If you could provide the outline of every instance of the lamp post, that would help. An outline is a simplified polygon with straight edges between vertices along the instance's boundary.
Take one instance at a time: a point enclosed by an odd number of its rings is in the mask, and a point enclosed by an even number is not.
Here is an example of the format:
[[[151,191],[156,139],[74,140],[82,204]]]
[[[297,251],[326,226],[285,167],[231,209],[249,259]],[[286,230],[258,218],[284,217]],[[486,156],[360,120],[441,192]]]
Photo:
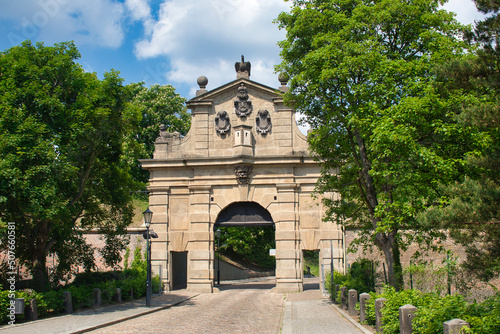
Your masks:
[[[146,235],[147,245],[147,269],[146,292],[146,305],[148,308],[151,304],[152,287],[151,276],[151,250],[150,233],[150,229],[152,218],[153,212],[147,209],[143,212],[144,220],[145,225],[147,229]]]
[[[217,284],[220,285],[220,242],[221,230],[219,229],[216,230],[217,242],[217,256],[218,254],[217,261]]]

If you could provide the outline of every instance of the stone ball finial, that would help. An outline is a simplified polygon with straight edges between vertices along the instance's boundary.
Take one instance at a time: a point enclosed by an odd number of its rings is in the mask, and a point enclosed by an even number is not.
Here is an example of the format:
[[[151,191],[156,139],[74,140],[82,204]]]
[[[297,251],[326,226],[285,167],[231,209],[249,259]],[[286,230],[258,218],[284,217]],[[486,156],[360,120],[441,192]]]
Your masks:
[[[278,89],[280,90],[287,93],[288,89],[287,85],[289,78],[287,74],[282,72],[282,73],[279,74],[278,79],[281,84],[281,87]]]
[[[208,83],[208,78],[205,76],[200,76],[197,80],[198,86],[199,84],[200,89],[205,89]]]
[[[283,85],[286,85],[289,79],[287,74],[282,72],[281,72],[278,77],[279,82]]]

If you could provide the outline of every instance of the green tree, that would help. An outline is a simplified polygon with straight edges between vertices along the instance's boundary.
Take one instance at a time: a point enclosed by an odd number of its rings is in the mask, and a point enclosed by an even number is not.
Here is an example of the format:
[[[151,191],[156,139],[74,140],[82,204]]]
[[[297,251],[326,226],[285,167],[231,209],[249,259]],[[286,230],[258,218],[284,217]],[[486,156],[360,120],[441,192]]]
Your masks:
[[[164,125],[166,130],[170,132],[178,132],[183,136],[189,131],[191,118],[185,105],[185,99],[175,92],[175,88],[170,85],[153,85],[148,88],[143,86],[145,83],[133,83],[128,86],[132,93],[131,101],[132,105],[138,109],[142,116],[137,132],[133,134],[135,140],[137,145],[130,147],[133,158],[131,162],[134,166],[133,173],[135,180],[145,183],[149,180],[149,172],[142,169],[137,159],[144,158],[152,158],[154,151],[154,142],[158,138],[160,131],[160,125]]]
[[[463,171],[464,155],[484,142],[469,129],[458,126],[453,106],[462,102],[461,94],[442,95],[436,82],[434,68],[461,56],[465,45],[460,38],[463,27],[454,19],[452,14],[439,9],[440,1],[432,0],[403,1],[397,0],[296,0],[290,13],[281,13],[277,20],[281,28],[286,30],[286,39],[280,42],[282,62],[276,69],[289,77],[290,92],[285,95],[286,101],[305,114],[312,131],[308,137],[311,150],[322,166],[323,171],[316,190],[321,193],[335,192],[340,194],[340,198],[325,198],[327,213],[325,219],[337,221],[362,232],[358,242],[366,247],[375,244],[385,256],[390,284],[399,289],[402,285],[402,270],[400,262],[400,251],[413,241],[432,247],[432,241],[440,235],[434,228],[419,225],[415,217],[438,195],[437,183],[454,181]]]
[[[269,255],[269,250],[275,248],[275,232],[274,227],[268,227],[243,226],[241,227],[221,227],[221,236],[220,240],[221,252],[237,260],[242,260],[250,264],[268,268],[275,268],[275,258]]]
[[[119,251],[125,247],[127,240],[123,234],[132,217],[130,192],[134,190],[129,167],[123,155],[125,140],[140,121],[140,114],[128,106],[127,100],[130,95],[116,71],[110,71],[100,81],[94,73],[86,73],[76,61],[81,56],[73,42],[58,43],[53,46],[44,46],[42,42],[34,45],[27,41],[0,54],[0,220],[16,223],[16,256],[20,263],[28,267],[32,274],[35,287],[38,291],[47,288],[48,280],[46,265],[46,256],[51,253],[59,259],[54,278],[56,283],[78,263],[90,270],[94,265],[94,249],[83,239],[82,230],[97,228],[106,234],[105,246],[100,250],[108,265],[115,265],[120,258]]]
[[[487,281],[500,275],[500,199],[500,162],[500,131],[499,127],[500,119],[500,19],[498,15],[500,1],[479,1],[475,2],[479,10],[490,15],[482,21],[477,23],[475,30],[467,36],[469,41],[478,49],[468,58],[442,66],[439,72],[439,80],[444,83],[443,88],[452,94],[459,93],[467,97],[462,103],[455,106],[459,124],[465,127],[474,127],[480,132],[483,140],[489,142],[483,149],[468,157],[466,166],[471,170],[466,176],[451,183],[440,185],[441,197],[429,210],[422,214],[421,220],[429,225],[440,226],[450,229],[450,235],[466,249],[467,260],[463,265],[478,277]]]

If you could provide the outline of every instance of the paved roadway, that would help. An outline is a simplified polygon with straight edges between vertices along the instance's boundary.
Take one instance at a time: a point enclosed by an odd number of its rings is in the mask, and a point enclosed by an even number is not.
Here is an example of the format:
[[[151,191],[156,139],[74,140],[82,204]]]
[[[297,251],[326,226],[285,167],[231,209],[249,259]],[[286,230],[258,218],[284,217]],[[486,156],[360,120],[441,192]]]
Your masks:
[[[274,334],[279,333],[280,321],[284,304],[284,295],[270,292],[274,285],[274,280],[264,280],[220,286],[221,293],[207,294],[201,294],[192,299],[174,307],[90,332],[94,334],[117,333],[143,334],[156,333],[182,334],[193,333],[207,334],[216,333],[270,333]]]
[[[179,305],[171,308],[90,332],[94,334],[132,333],[162,333],[181,334],[194,333],[245,334],[252,333],[267,334],[297,334],[301,333],[314,334],[331,333],[346,334],[355,334],[370,333],[354,325],[322,296],[316,278],[305,280],[305,291],[301,293],[288,294],[272,293],[271,289],[275,286],[275,279],[236,282],[220,287],[221,293],[213,294],[202,294]]]
[[[351,319],[347,314],[330,303],[320,292],[317,278],[305,278],[304,292],[287,294],[270,292],[275,285],[275,278],[262,278],[242,281],[223,282],[220,288],[221,292],[212,294],[194,294],[181,289],[172,293],[153,297],[151,308],[144,307],[144,299],[88,310],[81,312],[23,323],[13,326],[0,326],[0,334],[58,333],[131,334],[167,333],[198,334],[212,333],[229,334],[247,333],[296,334],[302,333],[323,334],[352,334],[371,333]]]

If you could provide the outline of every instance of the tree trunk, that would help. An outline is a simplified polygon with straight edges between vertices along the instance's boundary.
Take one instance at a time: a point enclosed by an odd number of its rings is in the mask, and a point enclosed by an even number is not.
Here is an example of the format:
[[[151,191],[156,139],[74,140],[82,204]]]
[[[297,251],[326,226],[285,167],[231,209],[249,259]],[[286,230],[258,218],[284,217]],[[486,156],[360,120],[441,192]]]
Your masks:
[[[377,233],[375,238],[376,244],[383,253],[386,261],[388,274],[388,281],[389,285],[393,287],[398,291],[403,288],[403,281],[402,268],[400,258],[400,253],[399,246],[397,240],[395,236],[397,232],[393,233]]]
[[[47,243],[49,236],[50,231],[48,222],[40,222],[38,232],[36,238],[32,256],[33,265],[32,269],[33,283],[33,287],[37,292],[46,291],[49,287],[48,277],[46,265],[47,247]]]

